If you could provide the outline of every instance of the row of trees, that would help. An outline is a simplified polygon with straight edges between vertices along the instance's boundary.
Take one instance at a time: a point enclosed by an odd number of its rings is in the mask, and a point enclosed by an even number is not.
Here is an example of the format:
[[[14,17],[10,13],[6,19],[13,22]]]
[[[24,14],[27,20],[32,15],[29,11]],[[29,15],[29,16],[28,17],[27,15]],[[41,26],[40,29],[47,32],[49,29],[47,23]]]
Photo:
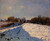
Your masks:
[[[43,17],[40,16],[33,18],[29,21],[32,23],[35,23],[45,25],[50,25],[50,18],[46,17]]]
[[[26,18],[24,16],[22,19],[18,18],[16,18],[12,16],[13,17],[10,17],[6,20],[12,22],[24,23],[26,22]]]
[[[48,17],[40,17],[42,16],[35,17],[30,20],[26,20],[26,18],[24,16],[22,19],[18,18],[16,18],[12,16],[13,17],[10,17],[6,20],[10,22],[14,22],[25,23],[33,23],[45,25],[50,25],[50,18]]]

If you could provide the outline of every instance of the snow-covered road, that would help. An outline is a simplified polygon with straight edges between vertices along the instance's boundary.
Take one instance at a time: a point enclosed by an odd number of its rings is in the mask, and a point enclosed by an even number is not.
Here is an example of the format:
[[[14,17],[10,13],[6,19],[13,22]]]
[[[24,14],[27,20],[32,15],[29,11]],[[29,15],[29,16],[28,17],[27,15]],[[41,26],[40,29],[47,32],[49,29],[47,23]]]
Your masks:
[[[13,27],[0,30],[0,34],[1,33],[3,32],[7,34],[0,40],[3,41],[8,41],[8,39],[11,41],[50,41],[50,32],[49,34],[50,29],[49,31],[50,26],[41,25],[28,23],[24,23],[26,24],[23,24],[20,26]],[[5,40],[5,38],[6,38],[6,39]]]

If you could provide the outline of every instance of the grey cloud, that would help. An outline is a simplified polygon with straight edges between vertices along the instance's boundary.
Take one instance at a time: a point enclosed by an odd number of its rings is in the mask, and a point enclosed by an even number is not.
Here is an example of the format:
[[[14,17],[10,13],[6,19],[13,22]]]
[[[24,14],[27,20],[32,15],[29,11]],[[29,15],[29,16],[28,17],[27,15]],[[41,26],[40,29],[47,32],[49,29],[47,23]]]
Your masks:
[[[48,5],[48,0],[20,0],[22,1],[18,0],[7,0],[9,1],[5,0],[2,0],[0,4],[1,8],[0,9],[0,17],[7,16],[7,15],[11,15],[17,17],[15,16],[20,17],[24,17],[25,16],[29,17],[34,16],[38,16],[39,14],[42,15],[46,16],[50,16],[49,12],[50,13],[48,10],[48,8],[46,8],[47,3]],[[13,8],[11,10],[7,10],[7,9],[9,6]],[[24,7],[20,9],[21,4],[23,6]],[[9,4],[9,2],[10,2],[10,3]],[[40,3],[42,4],[39,4]]]

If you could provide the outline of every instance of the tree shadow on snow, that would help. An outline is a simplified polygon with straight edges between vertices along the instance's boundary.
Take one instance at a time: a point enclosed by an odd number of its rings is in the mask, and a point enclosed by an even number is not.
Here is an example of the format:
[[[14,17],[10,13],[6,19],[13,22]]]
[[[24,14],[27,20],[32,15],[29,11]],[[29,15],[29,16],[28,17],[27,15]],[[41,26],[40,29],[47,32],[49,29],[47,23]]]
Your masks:
[[[14,38],[16,35],[16,38],[20,39],[18,40],[22,39],[22,41],[43,41],[43,40],[36,37],[31,37],[29,33],[22,28],[22,26],[20,26],[20,27],[12,29],[12,30],[9,31],[14,34],[13,35],[15,35]],[[12,36],[12,34],[10,35],[11,36]],[[7,30],[6,32],[8,32]],[[3,33],[5,33],[4,31]]]

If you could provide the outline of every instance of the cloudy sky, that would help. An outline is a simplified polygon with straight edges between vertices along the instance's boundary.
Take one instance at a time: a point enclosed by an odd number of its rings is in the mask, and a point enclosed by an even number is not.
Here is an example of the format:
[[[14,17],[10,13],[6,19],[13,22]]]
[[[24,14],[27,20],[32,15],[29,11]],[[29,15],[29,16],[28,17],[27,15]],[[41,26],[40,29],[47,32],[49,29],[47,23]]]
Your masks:
[[[50,11],[49,0],[0,0],[0,18],[6,18],[10,16],[21,17],[21,18],[25,16],[28,18],[33,17],[31,16],[35,16],[35,17],[39,15],[46,16],[50,17]]]

